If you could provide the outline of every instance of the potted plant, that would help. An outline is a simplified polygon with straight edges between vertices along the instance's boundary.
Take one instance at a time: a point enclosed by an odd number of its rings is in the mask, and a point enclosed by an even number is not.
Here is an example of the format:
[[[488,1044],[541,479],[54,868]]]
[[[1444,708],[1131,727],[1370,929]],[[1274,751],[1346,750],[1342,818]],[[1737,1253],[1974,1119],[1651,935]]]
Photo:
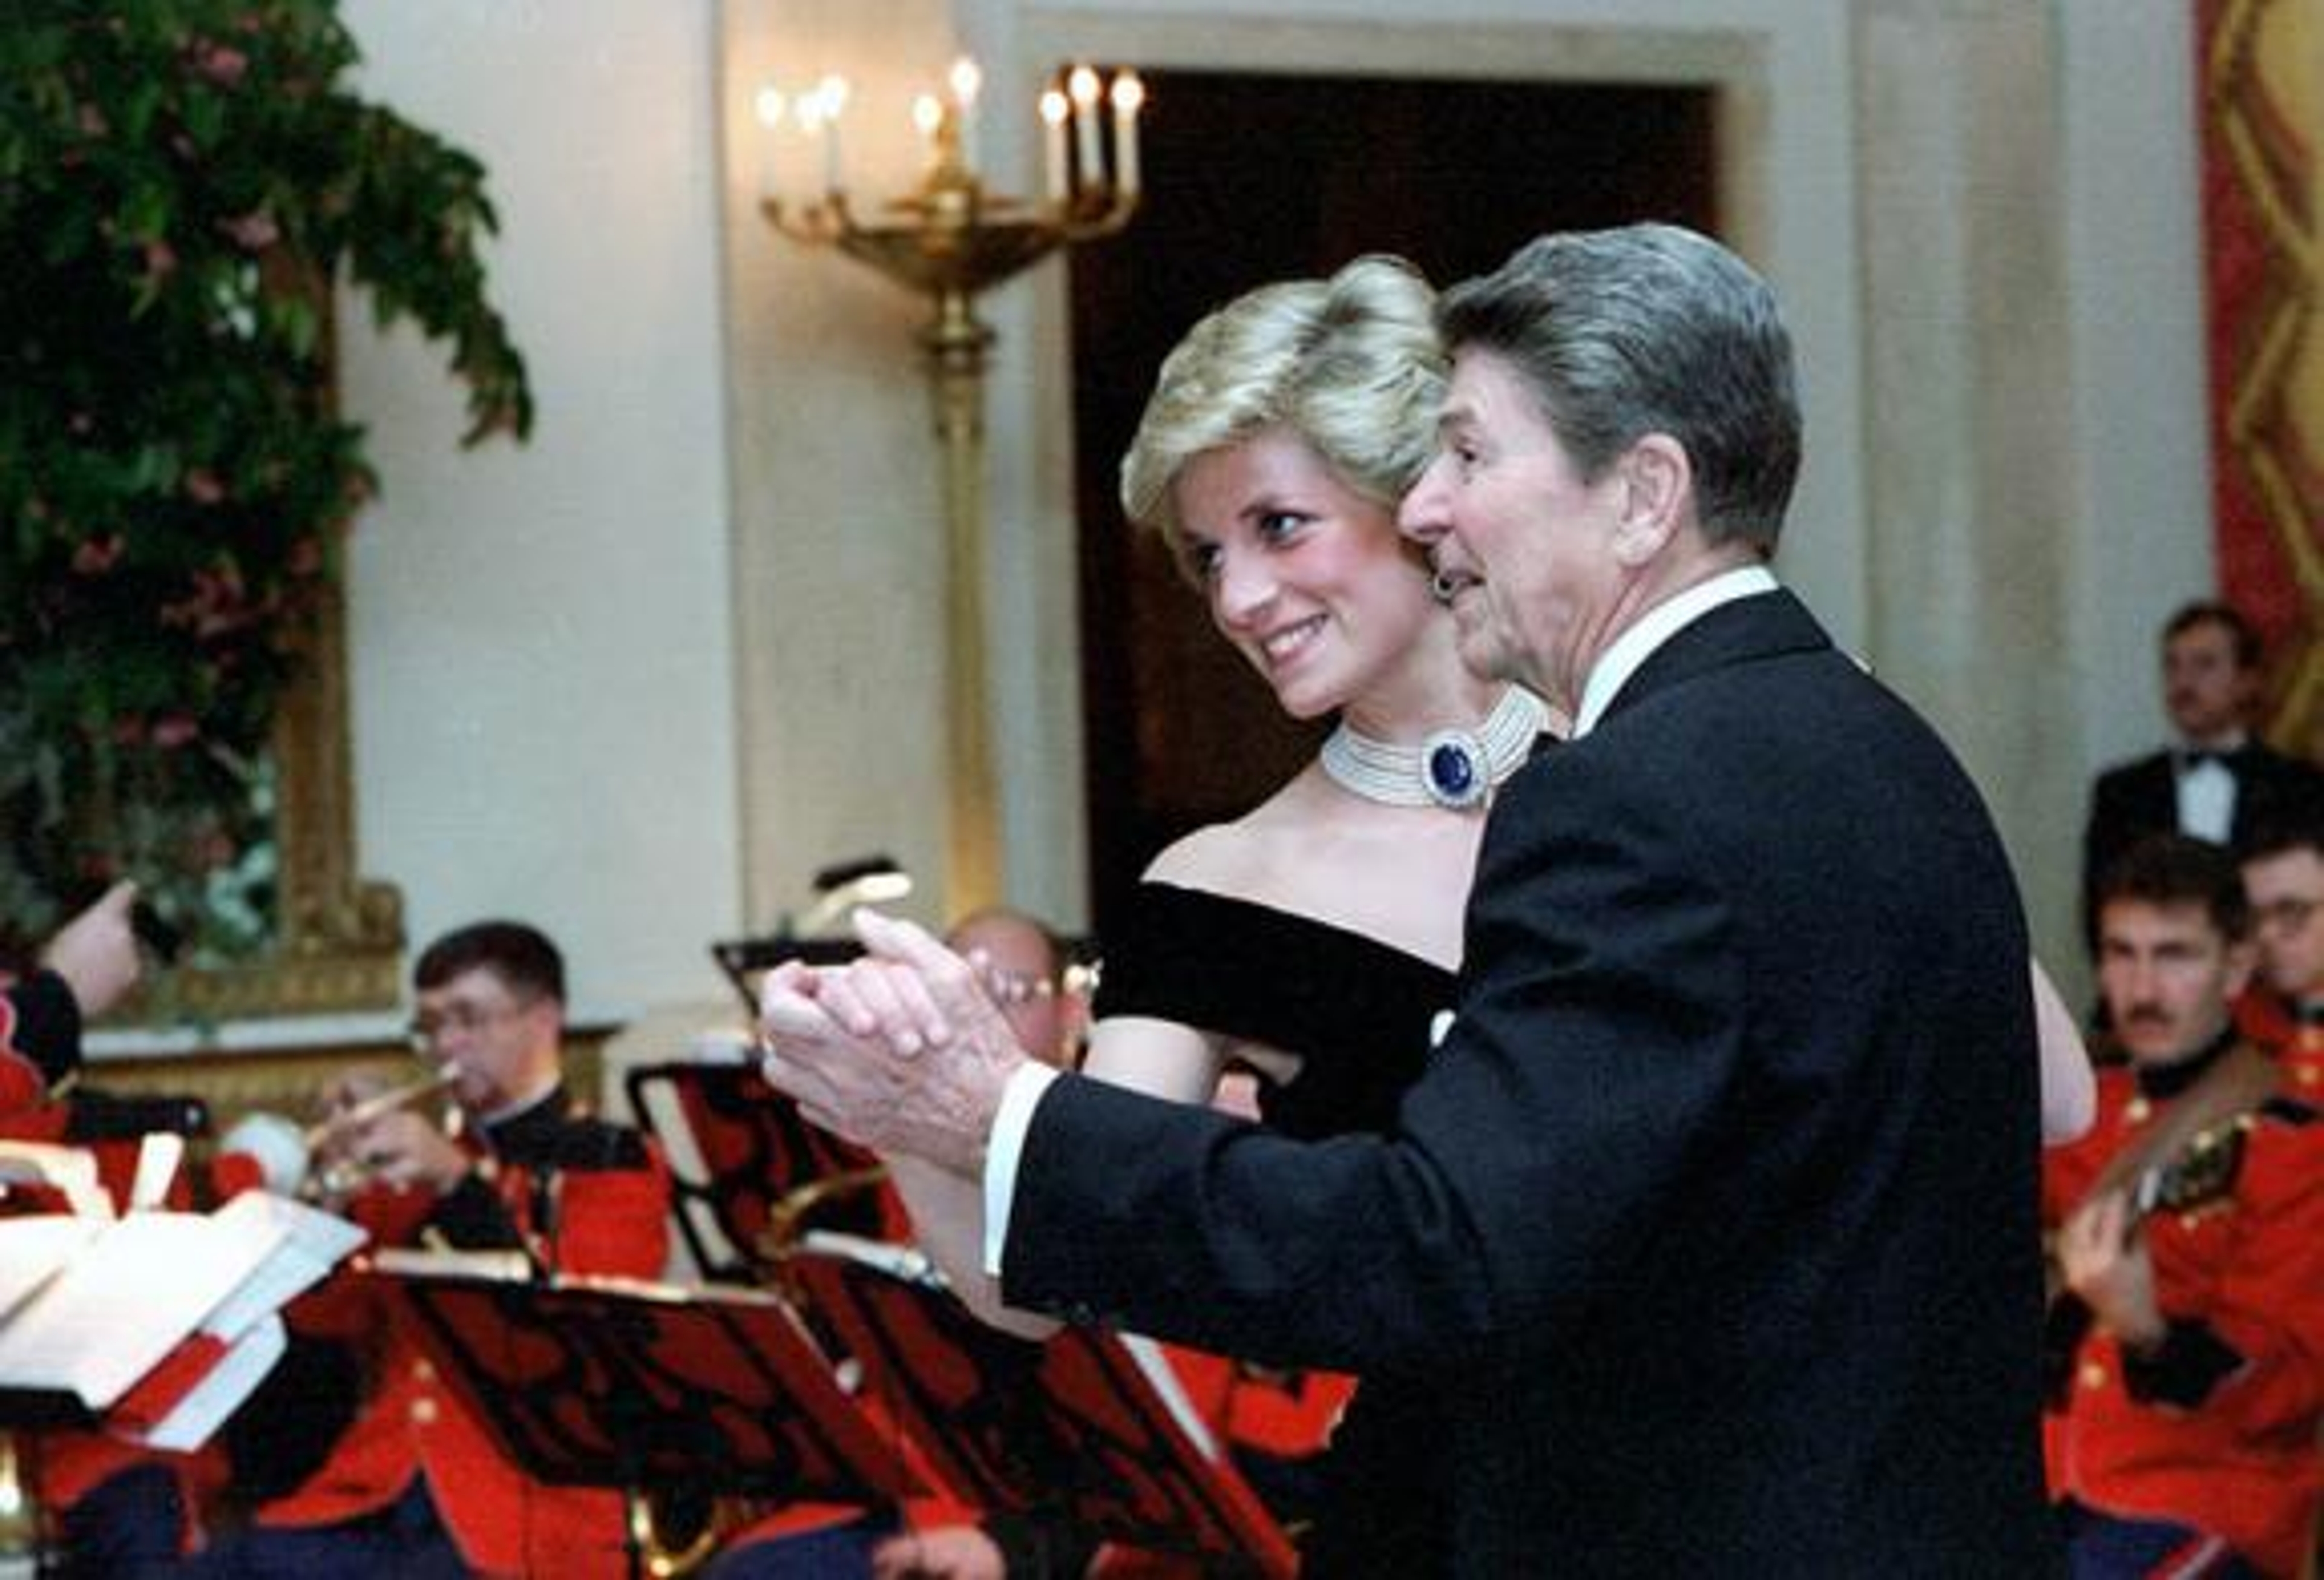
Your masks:
[[[270,729],[337,584],[341,536],[375,482],[358,427],[333,402],[332,291],[351,288],[386,322],[405,318],[448,348],[451,370],[469,391],[468,442],[528,432],[532,410],[523,363],[487,297],[480,246],[496,225],[477,161],[347,87],[358,51],[327,0],[19,0],[0,33],[0,926],[33,939],[99,882],[129,872],[202,964],[228,964],[265,946],[273,871]]]

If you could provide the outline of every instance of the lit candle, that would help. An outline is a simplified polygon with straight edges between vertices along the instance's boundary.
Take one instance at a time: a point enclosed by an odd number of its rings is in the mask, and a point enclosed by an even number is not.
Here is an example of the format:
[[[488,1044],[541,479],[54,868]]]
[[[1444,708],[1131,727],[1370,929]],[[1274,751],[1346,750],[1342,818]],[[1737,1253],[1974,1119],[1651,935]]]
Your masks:
[[[793,112],[800,132],[811,148],[824,147],[823,169],[826,192],[830,182],[831,164],[826,142],[825,116],[826,104],[818,89],[802,96],[795,103]]]
[[[1065,94],[1052,87],[1043,92],[1038,101],[1040,116],[1045,127],[1044,154],[1045,190],[1050,199],[1060,202],[1066,200],[1069,189],[1067,167],[1065,123],[1071,108]]]
[[[913,122],[928,151],[931,166],[939,165],[942,161],[942,146],[940,135],[945,114],[945,106],[933,94],[922,93],[915,96],[912,111]]]
[[[1100,93],[1099,75],[1086,64],[1075,67],[1068,77],[1067,90],[1073,103],[1077,186],[1084,188],[1100,185],[1103,179],[1096,109]]]
[[[788,99],[779,88],[768,84],[761,87],[753,98],[753,114],[761,129],[759,140],[761,196],[765,200],[780,201],[782,195],[782,175],[780,155],[782,126],[788,109]]]
[[[960,159],[964,168],[973,171],[979,165],[976,106],[982,84],[982,70],[972,58],[964,55],[954,61],[947,76],[955,111]]]
[[[1133,72],[1123,71],[1114,78],[1110,95],[1112,106],[1118,194],[1127,198],[1139,192],[1139,170],[1137,118],[1145,96],[1142,84]]]
[[[829,75],[823,78],[816,92],[821,103],[820,121],[824,145],[824,174],[825,193],[835,195],[842,191],[842,161],[839,122],[849,95],[849,86],[844,78],[836,75]]]

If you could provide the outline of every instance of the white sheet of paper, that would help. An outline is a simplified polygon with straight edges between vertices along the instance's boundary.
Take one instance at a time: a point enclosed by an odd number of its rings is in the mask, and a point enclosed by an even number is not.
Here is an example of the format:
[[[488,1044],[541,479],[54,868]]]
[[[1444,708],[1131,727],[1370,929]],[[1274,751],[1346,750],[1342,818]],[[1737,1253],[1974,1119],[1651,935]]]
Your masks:
[[[286,1238],[287,1229],[264,1214],[224,1212],[210,1216],[169,1213],[134,1214],[106,1227],[0,1328],[0,1387],[60,1389],[74,1392],[94,1410],[107,1407],[197,1327]]]
[[[268,1313],[241,1334],[220,1360],[168,1415],[144,1433],[125,1434],[133,1440],[158,1449],[189,1453],[200,1447],[261,1382],[287,1349],[287,1333],[279,1314]]]

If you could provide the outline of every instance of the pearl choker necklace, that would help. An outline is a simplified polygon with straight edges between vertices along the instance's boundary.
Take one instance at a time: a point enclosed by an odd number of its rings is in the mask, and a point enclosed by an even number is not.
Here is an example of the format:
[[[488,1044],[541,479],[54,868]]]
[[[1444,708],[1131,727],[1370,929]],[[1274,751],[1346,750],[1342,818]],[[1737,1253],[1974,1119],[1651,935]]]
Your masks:
[[[1459,811],[1477,807],[1527,758],[1535,740],[1546,722],[1546,709],[1539,700],[1521,687],[1510,686],[1476,730],[1448,729],[1434,732],[1416,747],[1382,741],[1361,733],[1343,719],[1325,740],[1318,760],[1328,777],[1354,795],[1381,804],[1407,807],[1440,806]]]

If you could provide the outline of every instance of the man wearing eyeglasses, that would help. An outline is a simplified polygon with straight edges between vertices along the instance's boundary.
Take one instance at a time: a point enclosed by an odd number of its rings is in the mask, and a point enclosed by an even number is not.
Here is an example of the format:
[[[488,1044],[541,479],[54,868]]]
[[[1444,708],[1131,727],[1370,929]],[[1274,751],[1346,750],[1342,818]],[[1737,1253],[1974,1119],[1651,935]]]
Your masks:
[[[2238,1016],[2249,1037],[2275,1052],[2289,1087],[2311,1101],[2324,1096],[2324,813],[2270,822],[2255,833],[2243,861],[2242,877],[2251,904],[2259,955],[2259,985],[2246,999]]]
[[[562,959],[551,941],[524,923],[489,921],[449,932],[423,952],[415,969],[414,1048],[442,1079],[453,1107],[441,1124],[417,1107],[376,1102],[377,1089],[343,1089],[343,1118],[321,1148],[326,1162],[363,1179],[344,1209],[382,1245],[521,1251],[549,1272],[658,1278],[666,1260],[670,1182],[662,1161],[636,1130],[587,1116],[565,1082],[563,1064],[566,990]],[[283,1438],[315,1430],[332,1382],[354,1416],[318,1469],[257,1509],[254,1525],[218,1556],[222,1572],[244,1575],[608,1574],[621,1559],[622,1507],[618,1493],[533,1484],[501,1455],[457,1395],[447,1390],[392,1303],[371,1280],[346,1277],[292,1309],[303,1340],[266,1386],[267,1409],[243,1411],[235,1445],[261,1452],[237,1460],[238,1474],[280,1464]],[[357,1378],[369,1380],[358,1404],[345,1391]]]

